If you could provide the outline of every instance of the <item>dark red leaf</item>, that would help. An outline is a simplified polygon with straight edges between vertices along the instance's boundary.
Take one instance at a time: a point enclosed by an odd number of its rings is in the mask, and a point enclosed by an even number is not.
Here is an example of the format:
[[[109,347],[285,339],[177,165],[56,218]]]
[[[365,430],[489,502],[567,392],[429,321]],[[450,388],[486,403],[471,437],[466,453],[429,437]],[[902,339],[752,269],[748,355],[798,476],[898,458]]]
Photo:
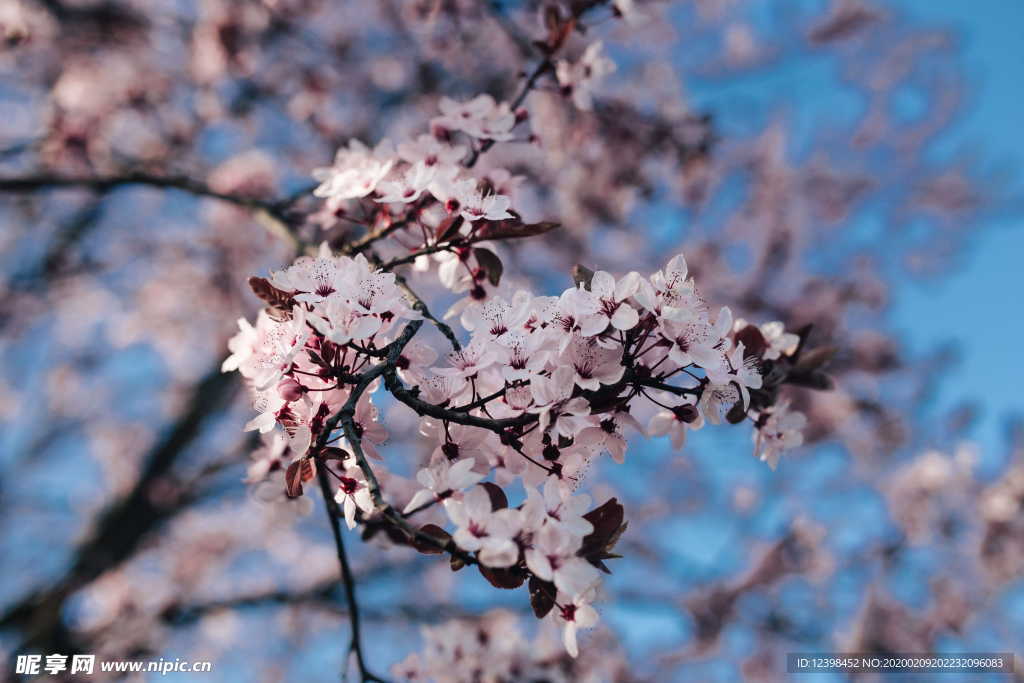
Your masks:
[[[525,581],[525,575],[521,570],[514,568],[490,568],[481,564],[478,565],[480,573],[495,587],[505,589],[515,589],[522,585]]]
[[[745,357],[762,357],[768,346],[767,342],[758,327],[753,325],[748,325],[735,334],[735,339],[737,343],[743,343],[745,348],[744,353]]]
[[[499,257],[491,251],[486,249],[474,248],[473,253],[481,267],[486,272],[488,279],[493,286],[498,286],[503,272],[503,265]]]
[[[493,512],[508,507],[508,501],[506,495],[501,487],[491,482],[483,482],[481,485],[485,488],[490,498],[492,509]]]
[[[550,222],[543,222],[531,224],[525,224],[518,220],[512,219],[490,222],[478,229],[475,234],[474,241],[522,238],[543,234],[560,227],[560,223]]]
[[[571,271],[571,275],[574,282],[577,287],[582,284],[586,290],[590,290],[594,272],[588,268],[580,264],[576,264]]]
[[[266,278],[250,277],[248,282],[255,295],[266,303],[273,309],[278,309],[282,312],[289,312],[294,304],[293,296],[294,292],[287,292],[274,287]]]
[[[435,544],[419,537],[411,539],[410,543],[415,549],[424,554],[443,554],[445,548],[451,540],[451,536],[442,528],[434,524],[427,524],[420,527],[419,532],[435,540]]]
[[[837,348],[833,346],[821,346],[802,353],[796,366],[796,371],[808,373],[815,370],[819,370],[823,367],[833,358],[837,351]]]
[[[435,230],[435,243],[442,243],[450,240],[457,234],[464,222],[463,215],[459,214],[442,220]]]
[[[746,417],[747,410],[744,408],[742,400],[736,402],[730,409],[726,415],[726,420],[731,424],[738,424],[744,421]]]
[[[300,497],[303,493],[302,479],[300,473],[302,461],[297,461],[290,464],[286,470],[285,477],[285,490],[287,498],[295,498]]]
[[[322,450],[322,455],[325,460],[332,460],[345,461],[350,457],[350,453],[347,451],[338,447],[333,446],[329,446]]]
[[[541,580],[535,576],[531,576],[529,583],[529,593],[531,606],[535,615],[539,619],[544,618],[551,610],[554,606],[555,602],[556,588],[552,583]]]
[[[583,516],[594,526],[594,531],[583,539],[583,544],[577,554],[591,562],[595,566],[610,573],[600,560],[606,558],[625,529],[624,518],[624,509],[615,497]]]
[[[809,372],[791,371],[786,379],[786,383],[818,390],[830,390],[834,388],[834,383],[831,377],[825,373],[818,370]]]

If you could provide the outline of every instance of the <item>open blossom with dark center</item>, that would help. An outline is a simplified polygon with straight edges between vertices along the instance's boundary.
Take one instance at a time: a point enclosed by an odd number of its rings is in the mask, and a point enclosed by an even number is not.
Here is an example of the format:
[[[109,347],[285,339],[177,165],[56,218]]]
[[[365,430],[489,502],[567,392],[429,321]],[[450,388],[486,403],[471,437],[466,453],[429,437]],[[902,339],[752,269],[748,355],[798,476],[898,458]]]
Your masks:
[[[639,313],[626,301],[636,293],[640,285],[640,277],[638,273],[632,272],[617,281],[612,275],[604,271],[596,271],[591,281],[590,290],[598,300],[598,309],[595,316],[604,323],[604,327],[610,325],[618,330],[629,330],[636,326],[639,320]]]
[[[451,352],[448,356],[450,367],[437,367],[433,370],[439,374],[447,376],[468,379],[476,376],[484,370],[492,366],[498,359],[498,355],[484,339],[475,339],[461,350]]]
[[[455,424],[446,426],[440,421],[424,417],[420,422],[420,434],[437,444],[431,455],[431,462],[443,458],[453,462],[467,458],[476,461],[478,470],[482,471],[487,468],[489,463],[488,456],[497,446],[495,435],[490,431],[474,427]]]
[[[562,354],[562,361],[567,362],[574,371],[574,381],[576,385],[585,390],[596,391],[603,385],[609,385],[618,382],[626,371],[622,363],[621,351],[603,348],[591,340],[578,336],[573,338],[566,352]]]
[[[598,453],[606,451],[610,454],[614,461],[620,464],[624,462],[628,443],[625,433],[627,427],[643,435],[643,428],[629,411],[617,411],[609,414],[596,415],[591,418],[596,423],[581,430],[577,436],[579,444],[590,448]]]
[[[808,421],[803,413],[791,410],[788,402],[783,401],[765,411],[758,420],[758,426],[753,435],[755,444],[754,455],[774,470],[777,466],[779,458],[782,452],[796,448],[803,444],[803,436],[802,431]]]
[[[641,279],[635,298],[645,309],[654,313],[665,320],[680,320],[691,319],[704,309],[704,302],[697,292],[693,280],[688,278],[688,268],[684,257],[680,254],[670,260],[664,269],[655,273],[648,279]]]
[[[730,381],[734,383],[739,389],[744,408],[748,407],[750,403],[749,389],[757,389],[762,387],[762,378],[755,359],[745,356],[745,346],[741,341],[726,355],[729,371],[725,372],[718,370],[709,371],[709,375],[713,381],[724,383]]]
[[[559,350],[563,351],[571,343],[580,336],[591,337],[600,333],[607,327],[607,318],[600,315],[600,302],[594,294],[580,286],[566,290],[551,306],[544,310],[545,318],[541,320],[541,324],[563,333],[559,338]]]
[[[558,590],[569,595],[579,595],[595,583],[600,577],[598,570],[588,562],[576,555],[583,540],[557,525],[547,523],[533,536],[532,545],[526,552],[526,561],[530,571],[542,580],[554,583]]]
[[[528,496],[524,508],[528,526],[536,529],[546,524],[555,525],[570,535],[582,538],[594,531],[593,525],[583,517],[591,508],[591,497],[585,494],[569,495],[559,487],[555,477],[546,477],[542,493],[531,487],[527,489]]]
[[[592,90],[601,80],[615,71],[616,67],[615,63],[602,54],[603,44],[599,41],[588,46],[578,61],[559,60],[556,66],[556,76],[564,94],[571,97],[575,105],[581,110],[590,110],[593,105]]]
[[[446,169],[457,166],[466,155],[468,149],[462,145],[450,145],[429,134],[421,134],[417,138],[398,144],[397,151],[400,158],[412,165],[421,163],[428,168]]]
[[[288,268],[274,273],[271,278],[271,283],[285,292],[296,292],[295,300],[310,303],[322,301],[331,295],[346,288],[347,280],[346,266],[350,266],[350,259],[333,256],[323,244],[318,257],[301,256]]]
[[[723,306],[713,324],[705,314],[699,313],[688,319],[671,319],[663,321],[661,332],[672,344],[668,357],[682,367],[694,364],[699,365],[709,372],[713,372],[723,367],[725,339],[732,326],[731,310]]]
[[[298,304],[293,308],[289,319],[281,321],[273,319],[266,311],[261,311],[254,327],[244,320],[238,320],[240,331],[227,343],[232,354],[222,363],[222,371],[238,370],[245,378],[252,381],[257,390],[264,390],[276,384],[291,365],[293,360],[302,349],[310,331],[306,324],[305,308]]]
[[[670,401],[678,403],[670,408],[664,408],[651,417],[647,430],[648,436],[658,436],[669,435],[674,449],[679,450],[684,446],[687,431],[700,429],[704,425],[704,420],[693,400],[692,396],[677,398],[667,395],[660,397],[661,403],[671,405]]]
[[[520,552],[519,547],[515,540],[522,527],[521,511],[507,508],[493,511],[490,497],[484,488],[477,486],[465,493],[460,501],[454,501],[445,508],[448,518],[458,527],[452,538],[458,546],[464,550],[477,553],[480,560],[485,566],[501,568],[508,567],[517,562]]]
[[[459,102],[443,96],[438,104],[442,114],[431,121],[432,126],[451,131],[461,131],[472,137],[485,140],[505,141],[512,138],[511,130],[516,125],[516,117],[506,102],[498,103],[489,95],[483,94],[465,102]]]
[[[440,458],[433,461],[428,467],[420,469],[416,476],[417,480],[424,488],[417,492],[405,507],[406,513],[431,501],[447,502],[461,497],[461,491],[481,481],[485,475],[472,470],[476,463],[473,458],[466,458],[450,463],[447,458]]]
[[[507,196],[486,191],[480,187],[476,178],[461,178],[438,174],[429,185],[429,191],[445,208],[449,214],[460,214],[464,220],[471,223],[483,219],[495,221],[513,218],[509,211],[512,201]]]
[[[432,181],[436,173],[436,168],[421,162],[417,162],[397,174],[392,174],[385,180],[380,181],[376,187],[376,201],[383,203],[410,203],[416,201],[427,188]]]
[[[364,474],[358,467],[350,466],[338,478],[338,488],[334,498],[337,503],[341,506],[346,523],[349,529],[355,528],[355,517],[357,509],[370,516],[374,511],[374,503]]]
[[[582,594],[576,595],[559,594],[556,598],[557,607],[553,611],[555,621],[563,623],[563,643],[569,655],[576,658],[579,654],[579,650],[577,642],[577,633],[579,629],[591,628],[597,623],[599,618],[597,612],[590,604],[593,600],[592,591],[588,591]]]
[[[358,140],[352,139],[347,148],[340,148],[331,167],[314,169],[313,176],[320,184],[314,191],[315,196],[340,200],[365,197],[375,190],[378,183],[386,177],[395,162],[395,152],[389,140],[384,140],[371,150]]]
[[[478,332],[494,342],[507,346],[510,334],[522,332],[532,303],[532,298],[527,292],[520,290],[509,301],[501,296],[496,296],[483,303],[467,307],[461,317],[461,322],[466,329],[472,332]]]

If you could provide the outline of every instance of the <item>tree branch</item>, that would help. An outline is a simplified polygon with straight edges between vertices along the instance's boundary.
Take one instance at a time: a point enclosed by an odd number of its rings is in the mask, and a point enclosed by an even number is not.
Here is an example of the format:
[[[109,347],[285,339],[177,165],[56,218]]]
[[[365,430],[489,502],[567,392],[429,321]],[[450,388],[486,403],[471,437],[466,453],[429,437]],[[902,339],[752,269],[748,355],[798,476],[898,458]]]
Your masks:
[[[65,176],[43,173],[35,175],[11,178],[0,178],[0,192],[11,193],[30,193],[62,188],[81,188],[103,193],[125,186],[138,185],[183,191],[196,196],[220,200],[252,211],[254,216],[269,232],[285,240],[296,250],[301,246],[285,215],[284,209],[290,202],[271,202],[241,195],[219,192],[203,182],[184,176],[161,176],[138,172],[131,172],[122,175],[102,177],[76,176]]]
[[[382,679],[369,672],[366,665],[361,641],[360,618],[359,607],[355,592],[355,580],[348,561],[344,545],[343,535],[340,524],[341,513],[331,491],[331,486],[327,476],[326,464],[321,464],[316,470],[335,544],[343,581],[351,630],[349,654],[355,654],[362,682],[373,681],[384,683]],[[344,669],[347,673],[347,660]]]

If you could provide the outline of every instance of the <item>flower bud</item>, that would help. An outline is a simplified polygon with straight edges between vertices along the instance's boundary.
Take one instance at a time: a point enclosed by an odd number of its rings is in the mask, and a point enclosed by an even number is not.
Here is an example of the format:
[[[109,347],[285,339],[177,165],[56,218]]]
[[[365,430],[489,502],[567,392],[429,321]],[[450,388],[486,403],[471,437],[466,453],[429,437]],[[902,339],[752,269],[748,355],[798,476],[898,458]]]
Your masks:
[[[297,382],[294,378],[286,377],[279,382],[277,389],[281,397],[288,402],[293,402],[301,398],[305,392],[305,388]]]

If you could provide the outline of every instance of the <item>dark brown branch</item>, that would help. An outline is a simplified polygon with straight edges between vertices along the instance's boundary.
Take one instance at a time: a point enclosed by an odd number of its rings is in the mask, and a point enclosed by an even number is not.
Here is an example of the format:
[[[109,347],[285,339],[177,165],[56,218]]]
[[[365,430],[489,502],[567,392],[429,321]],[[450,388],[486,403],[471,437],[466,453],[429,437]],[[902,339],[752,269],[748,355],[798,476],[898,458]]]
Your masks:
[[[219,192],[203,182],[184,176],[161,176],[138,172],[132,172],[121,175],[104,177],[96,176],[64,176],[52,174],[41,174],[12,178],[0,178],[0,192],[13,193],[29,193],[62,188],[81,188],[104,193],[126,186],[138,185],[166,189],[180,190],[196,196],[220,200],[252,211],[255,217],[273,234],[285,240],[297,250],[300,245],[283,211],[288,202],[271,202],[241,195]]]
[[[340,566],[348,610],[351,632],[349,654],[354,653],[362,681],[384,681],[368,671],[362,648],[360,616],[359,607],[355,592],[355,579],[348,561],[344,545],[343,533],[340,526],[341,512],[333,496],[325,464],[321,464],[317,472],[321,492],[323,496]],[[346,670],[348,665],[347,660],[344,665]]]

